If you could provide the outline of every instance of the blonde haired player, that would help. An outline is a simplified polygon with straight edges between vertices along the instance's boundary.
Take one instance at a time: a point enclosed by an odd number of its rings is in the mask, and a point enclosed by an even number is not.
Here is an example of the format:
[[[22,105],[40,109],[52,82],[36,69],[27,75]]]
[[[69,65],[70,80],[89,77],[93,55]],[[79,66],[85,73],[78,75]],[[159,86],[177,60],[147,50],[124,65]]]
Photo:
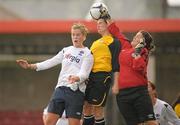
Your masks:
[[[33,64],[29,64],[26,60],[21,59],[16,61],[22,68],[27,69],[32,69],[38,71],[45,70],[50,68],[59,64],[62,64],[61,69],[58,80],[58,82],[52,95],[48,105],[47,116],[45,120],[45,125],[55,125],[60,117],[61,117],[65,109],[68,119],[69,125],[80,125],[80,121],[82,113],[84,101],[84,94],[86,86],[85,81],[89,76],[93,63],[93,57],[89,49],[83,45],[83,44],[86,39],[87,32],[87,28],[84,25],[80,24],[74,24],[71,29],[71,35],[72,43],[73,45],[68,47],[64,47],[58,54],[51,58],[45,61],[38,63]]]

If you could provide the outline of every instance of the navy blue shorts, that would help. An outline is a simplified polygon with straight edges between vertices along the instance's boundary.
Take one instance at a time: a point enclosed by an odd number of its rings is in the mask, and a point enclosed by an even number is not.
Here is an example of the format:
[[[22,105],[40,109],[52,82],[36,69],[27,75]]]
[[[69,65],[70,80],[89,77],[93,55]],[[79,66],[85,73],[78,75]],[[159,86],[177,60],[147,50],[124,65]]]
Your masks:
[[[155,116],[154,114],[152,102],[149,95],[147,88],[147,86],[138,86],[140,87],[129,88],[120,90],[119,94],[117,94],[116,99],[117,99],[117,103],[120,110],[120,111],[125,119],[127,125],[136,125],[139,123],[143,123],[143,122],[151,120],[155,120]]]
[[[60,87],[56,88],[52,96],[48,105],[48,112],[53,113],[60,115],[60,117],[62,116],[64,109],[66,113],[66,115],[69,118],[74,118],[81,119],[83,107],[84,101],[84,93],[82,93],[79,89],[76,91],[74,91],[67,87]]]

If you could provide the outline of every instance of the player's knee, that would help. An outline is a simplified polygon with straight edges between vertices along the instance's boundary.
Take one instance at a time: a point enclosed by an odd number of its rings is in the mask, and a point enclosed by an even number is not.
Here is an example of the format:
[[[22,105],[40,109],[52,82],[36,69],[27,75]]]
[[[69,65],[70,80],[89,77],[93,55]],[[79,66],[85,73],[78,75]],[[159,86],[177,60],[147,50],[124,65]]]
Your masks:
[[[47,125],[55,125],[58,119],[55,119],[49,118],[48,117],[44,119],[44,124]]]
[[[100,119],[104,118],[104,108],[102,107],[95,107],[94,111],[95,113],[94,114],[96,119]]]
[[[43,115],[42,118],[44,125],[46,120],[46,115]]]
[[[83,108],[83,114],[87,116],[93,115],[93,106],[89,104],[86,102]]]
[[[44,122],[45,125],[55,125],[56,122],[53,122],[53,120],[46,119]]]

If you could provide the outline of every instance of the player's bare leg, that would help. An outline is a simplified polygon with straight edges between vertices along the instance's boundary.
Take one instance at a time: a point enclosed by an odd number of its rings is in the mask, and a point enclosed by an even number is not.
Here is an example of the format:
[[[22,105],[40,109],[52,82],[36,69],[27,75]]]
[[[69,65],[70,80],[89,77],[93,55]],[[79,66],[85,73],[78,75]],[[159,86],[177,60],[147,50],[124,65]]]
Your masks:
[[[44,124],[47,125],[56,125],[57,120],[58,122],[59,116],[59,115],[52,113],[47,113],[46,117],[45,115]]]
[[[44,125],[46,120],[47,116],[46,118],[47,113],[46,115],[44,114],[43,115],[42,117]]]
[[[84,105],[83,109],[84,107],[83,111],[84,115],[89,115],[87,116],[91,115],[95,115],[93,113],[93,106],[87,102],[85,101]]]
[[[96,119],[100,119],[104,118],[104,108],[102,107],[97,106],[99,107],[94,107],[95,117]]]
[[[80,125],[80,119],[70,118],[68,118],[69,124],[70,125]]]
[[[95,117],[95,125],[105,125],[104,112],[104,107],[98,106],[99,107],[94,106],[94,111],[95,115],[94,113]]]
[[[83,124],[81,125],[87,125],[94,124],[94,113],[93,115],[94,112],[93,111],[94,109],[92,105],[87,102],[85,102],[84,105],[83,109],[84,107],[83,112],[84,116],[83,120]]]

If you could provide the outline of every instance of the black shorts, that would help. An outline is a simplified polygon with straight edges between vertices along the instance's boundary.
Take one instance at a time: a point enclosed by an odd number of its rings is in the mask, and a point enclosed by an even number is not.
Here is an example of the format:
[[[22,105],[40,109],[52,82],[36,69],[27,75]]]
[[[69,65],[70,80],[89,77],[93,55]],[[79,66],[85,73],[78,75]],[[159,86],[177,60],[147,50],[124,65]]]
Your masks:
[[[100,106],[104,107],[106,103],[107,97],[108,95],[111,82],[111,77],[110,73],[104,72],[98,72],[96,73],[90,73],[89,80],[86,88],[85,95],[85,100],[89,103],[95,106]]]
[[[155,120],[155,115],[154,115],[152,102],[149,95],[147,88],[147,86],[139,86],[141,87],[137,87],[125,89],[120,90],[119,94],[115,97],[117,97],[117,103],[120,110],[120,111],[125,119],[127,125],[137,125],[138,123],[142,123],[146,121],[153,120]]]
[[[84,92],[83,94],[80,90],[74,91],[67,87],[60,87],[56,88],[52,96],[48,105],[48,112],[54,113],[60,115],[60,118],[62,115],[64,110],[65,110],[66,116],[70,118],[74,118],[81,119],[83,107],[84,101]]]

